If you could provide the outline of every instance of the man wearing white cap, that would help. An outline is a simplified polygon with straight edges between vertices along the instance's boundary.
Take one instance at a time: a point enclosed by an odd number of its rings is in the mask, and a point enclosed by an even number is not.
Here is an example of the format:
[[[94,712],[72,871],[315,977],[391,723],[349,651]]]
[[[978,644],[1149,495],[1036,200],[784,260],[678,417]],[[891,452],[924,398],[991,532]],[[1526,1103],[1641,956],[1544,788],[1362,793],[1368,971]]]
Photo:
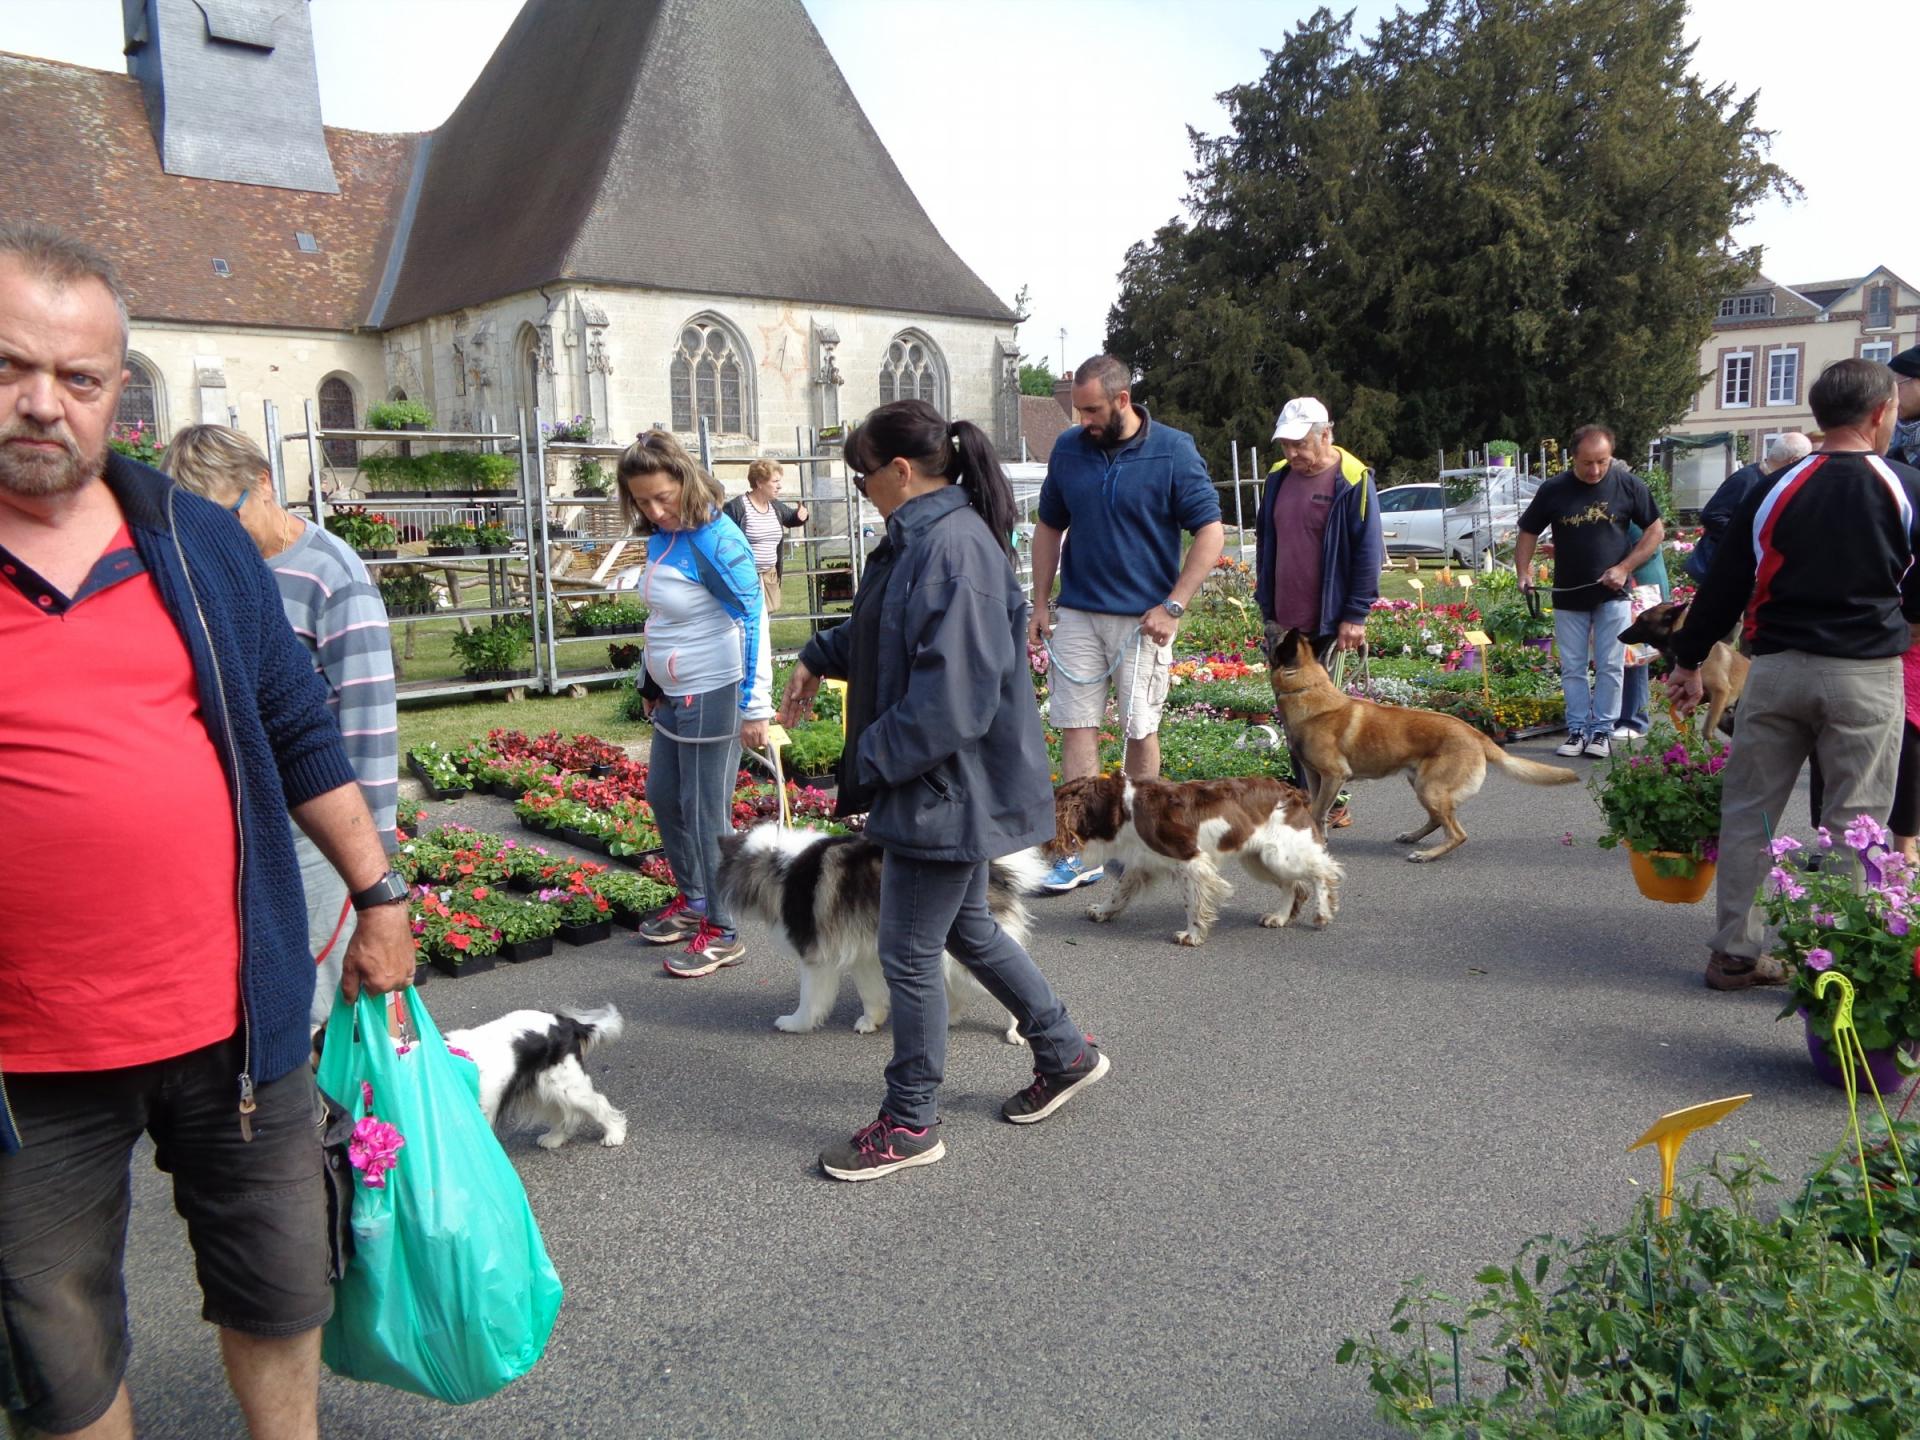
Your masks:
[[[1333,650],[1357,650],[1364,642],[1366,617],[1378,597],[1383,545],[1372,472],[1364,462],[1333,443],[1331,418],[1324,404],[1313,396],[1291,399],[1279,414],[1273,437],[1285,454],[1270,470],[1256,517],[1256,594],[1270,642],[1294,627],[1313,637],[1314,652],[1325,660]],[[1336,828],[1349,823],[1344,804],[1328,820]],[[1295,778],[1310,785],[1312,776],[1299,772]]]

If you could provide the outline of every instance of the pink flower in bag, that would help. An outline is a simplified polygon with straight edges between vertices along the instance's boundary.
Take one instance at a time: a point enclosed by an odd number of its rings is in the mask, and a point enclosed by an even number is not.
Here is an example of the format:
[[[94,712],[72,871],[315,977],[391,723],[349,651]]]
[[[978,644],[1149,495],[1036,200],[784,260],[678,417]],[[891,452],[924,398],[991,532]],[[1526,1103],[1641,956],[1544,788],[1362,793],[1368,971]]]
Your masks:
[[[399,1131],[390,1124],[369,1115],[356,1123],[348,1147],[349,1160],[353,1167],[362,1172],[363,1182],[371,1188],[385,1188],[385,1172],[397,1164],[397,1155],[405,1142]]]

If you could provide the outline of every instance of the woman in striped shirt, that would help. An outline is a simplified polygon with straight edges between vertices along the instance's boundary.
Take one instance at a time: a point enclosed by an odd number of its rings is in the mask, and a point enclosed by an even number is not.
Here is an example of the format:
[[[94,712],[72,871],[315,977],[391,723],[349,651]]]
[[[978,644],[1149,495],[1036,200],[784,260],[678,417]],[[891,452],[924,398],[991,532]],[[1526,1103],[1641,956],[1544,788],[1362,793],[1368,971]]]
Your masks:
[[[312,654],[362,790],[387,852],[395,850],[398,738],[394,675],[387,617],[382,599],[359,556],[346,543],[282,507],[274,494],[267,458],[246,435],[224,426],[196,425],[178,431],[165,451],[160,467],[183,487],[230,509],[254,542],[276,579],[288,623]],[[310,1020],[315,1027],[325,1024],[340,982],[341,966],[356,920],[344,882],[317,847],[295,826],[293,835],[307,901],[309,942],[319,966]]]
[[[775,613],[781,608],[785,529],[803,526],[810,516],[804,503],[793,507],[778,499],[783,475],[780,462],[764,457],[753,461],[747,472],[748,492],[727,502],[722,512],[740,528],[748,541],[763,590],[767,613]]]

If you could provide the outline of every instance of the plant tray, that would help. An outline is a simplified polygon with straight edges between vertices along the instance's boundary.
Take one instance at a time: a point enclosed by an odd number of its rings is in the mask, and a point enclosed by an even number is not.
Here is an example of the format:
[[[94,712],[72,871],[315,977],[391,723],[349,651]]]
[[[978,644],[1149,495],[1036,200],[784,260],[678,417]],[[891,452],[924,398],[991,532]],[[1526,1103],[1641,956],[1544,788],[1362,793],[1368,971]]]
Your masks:
[[[537,881],[519,876],[511,876],[504,882],[506,888],[517,893],[530,894],[535,892],[538,888]]]
[[[623,856],[611,857],[637,869],[653,858],[665,856],[664,846],[656,848],[638,851]]]
[[[424,962],[417,962],[415,972],[414,983],[416,987],[423,986],[427,984],[433,972],[431,964]]]
[[[521,963],[549,956],[553,953],[553,936],[545,936],[525,941],[504,943],[498,953],[500,959],[512,963]]]
[[[1566,729],[1565,719],[1552,723],[1519,727],[1509,731],[1509,740],[1520,741],[1558,733]]]
[[[457,798],[471,793],[467,786],[448,788],[439,786],[430,779],[427,772],[413,760],[411,755],[408,759],[408,770],[424,787],[430,799],[437,801],[444,801]]]
[[[476,547],[460,545],[441,545],[429,544],[427,548],[427,555],[437,557],[445,557],[468,556],[480,553]]]
[[[611,923],[605,920],[579,924],[562,924],[556,932],[558,938],[571,945],[582,946],[608,939],[611,934]]]
[[[469,956],[456,963],[436,956],[431,962],[433,968],[452,978],[462,978],[492,970],[495,966],[496,957],[492,954],[483,956]]]
[[[373,549],[356,549],[356,554],[364,559],[388,560],[398,558],[399,552],[397,548],[377,548]]]

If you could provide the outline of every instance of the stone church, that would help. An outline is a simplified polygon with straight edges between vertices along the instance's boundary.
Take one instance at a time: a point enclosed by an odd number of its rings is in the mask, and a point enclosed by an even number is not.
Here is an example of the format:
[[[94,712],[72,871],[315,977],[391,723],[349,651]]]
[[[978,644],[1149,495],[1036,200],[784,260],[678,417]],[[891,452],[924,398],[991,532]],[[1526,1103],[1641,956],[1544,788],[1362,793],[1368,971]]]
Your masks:
[[[1020,441],[1014,314],[943,241],[876,135],[798,0],[529,0],[451,118],[430,134],[374,134],[322,126],[308,0],[126,0],[126,76],[0,52],[0,207],[83,235],[121,266],[134,318],[123,421],[146,420],[165,435],[184,423],[229,420],[261,439],[266,399],[292,432],[310,400],[329,429],[363,425],[369,404],[402,396],[425,402],[441,428],[512,427],[517,411],[595,416],[596,440],[619,442],[659,423],[692,441],[703,418],[720,454],[792,453],[797,431],[856,419],[880,401],[912,395],[981,424],[1015,455]],[[329,464],[352,465],[352,442],[329,445]]]

